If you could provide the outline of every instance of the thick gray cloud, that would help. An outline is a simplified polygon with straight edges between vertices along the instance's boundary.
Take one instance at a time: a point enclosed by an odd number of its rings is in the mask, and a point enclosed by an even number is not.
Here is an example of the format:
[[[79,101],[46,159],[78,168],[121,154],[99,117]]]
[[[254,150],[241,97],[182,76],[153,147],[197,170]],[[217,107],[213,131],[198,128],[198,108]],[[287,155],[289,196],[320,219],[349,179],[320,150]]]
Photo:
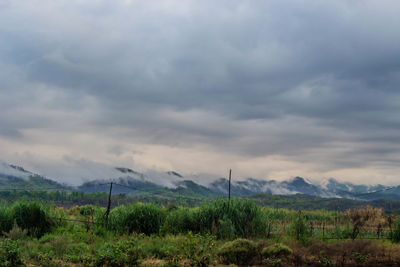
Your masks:
[[[271,1],[79,1],[9,1],[0,4],[0,138],[1,143],[5,148],[0,154],[3,160],[26,161],[25,152],[35,153],[38,161],[57,157],[61,163],[74,156],[113,165],[134,160],[140,168],[174,168],[188,172],[218,172],[234,164],[242,175],[278,176],[299,174],[316,178],[333,175],[344,176],[339,178],[371,181],[382,176],[385,182],[395,182],[399,160],[400,92],[400,18],[397,14],[400,5],[399,1],[336,1],[289,0]],[[194,160],[212,158],[220,168],[211,166],[205,161],[197,165],[185,162],[192,155]],[[45,163],[30,163],[45,170]],[[264,160],[280,166],[272,167]],[[56,163],[51,163],[48,168],[55,168]],[[81,150],[82,144],[91,143]]]

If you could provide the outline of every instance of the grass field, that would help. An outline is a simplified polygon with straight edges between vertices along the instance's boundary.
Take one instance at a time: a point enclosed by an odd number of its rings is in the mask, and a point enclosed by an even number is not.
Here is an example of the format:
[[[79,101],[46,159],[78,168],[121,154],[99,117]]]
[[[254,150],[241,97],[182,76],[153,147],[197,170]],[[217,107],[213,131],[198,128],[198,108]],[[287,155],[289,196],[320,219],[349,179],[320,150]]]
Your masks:
[[[148,203],[137,203],[115,207],[110,212],[107,219],[105,208],[89,205],[66,208],[52,206],[37,202],[17,202],[10,206],[0,207],[0,227],[2,235],[0,242],[0,266],[220,266],[232,264],[240,266],[254,265],[259,266],[390,266],[400,264],[400,225],[397,217],[368,206],[343,212],[321,211],[300,211],[267,208],[257,205],[253,200],[233,199],[229,202],[223,198],[192,208],[170,205],[164,206]]]

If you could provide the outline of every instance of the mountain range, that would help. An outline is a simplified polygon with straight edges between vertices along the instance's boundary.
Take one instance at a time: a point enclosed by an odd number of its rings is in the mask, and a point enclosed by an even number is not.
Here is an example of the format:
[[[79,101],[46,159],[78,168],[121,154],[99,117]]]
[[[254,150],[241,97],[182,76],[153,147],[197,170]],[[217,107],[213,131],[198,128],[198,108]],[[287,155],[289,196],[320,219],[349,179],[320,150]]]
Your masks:
[[[70,186],[56,182],[52,179],[31,172],[19,166],[0,162],[0,190],[41,190],[54,189],[87,192],[109,192],[111,182],[113,183],[112,194],[125,194],[130,196],[161,195],[166,197],[185,196],[204,198],[212,198],[227,195],[229,183],[226,178],[217,178],[205,183],[200,176],[186,177],[174,171],[165,172],[150,171],[145,173],[141,173],[129,168],[121,167],[114,168],[112,177],[105,179],[94,179],[77,186]],[[400,187],[391,187],[383,185],[358,185],[347,182],[340,182],[333,178],[326,179],[316,182],[300,177],[295,177],[286,181],[266,180],[251,178],[241,180],[234,180],[231,184],[231,196],[247,196],[262,193],[277,195],[289,195],[302,194],[327,198],[345,198],[361,200],[372,200],[379,199],[400,200]]]

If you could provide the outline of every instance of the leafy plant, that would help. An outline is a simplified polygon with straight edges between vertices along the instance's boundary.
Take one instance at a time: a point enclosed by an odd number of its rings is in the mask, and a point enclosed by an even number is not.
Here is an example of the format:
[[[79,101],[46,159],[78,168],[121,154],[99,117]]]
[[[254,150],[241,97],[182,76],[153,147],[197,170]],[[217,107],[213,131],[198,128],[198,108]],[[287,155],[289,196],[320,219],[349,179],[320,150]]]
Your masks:
[[[294,219],[289,228],[291,236],[292,236],[298,241],[304,244],[305,243],[308,241],[310,235],[308,226],[304,217],[304,215],[303,217],[300,211],[296,219]]]
[[[391,234],[391,238],[392,242],[397,243],[399,243],[400,241],[400,220],[396,221],[396,222],[394,226],[394,229]]]
[[[8,208],[4,207],[0,207],[0,233],[8,232],[12,229],[13,225],[13,221],[12,214]]]
[[[272,245],[264,248],[263,249],[261,253],[264,258],[277,258],[286,257],[290,256],[293,252],[293,250],[287,246],[281,243],[276,243]]]
[[[112,267],[139,266],[139,251],[135,247],[133,241],[124,241],[126,242],[121,241],[116,243],[106,243],[98,252],[94,261],[92,265],[95,267],[104,267],[102,266]]]
[[[26,238],[28,232],[27,229],[21,229],[16,222],[15,220],[14,223],[14,224],[12,229],[7,233],[3,232],[3,235],[13,240],[22,240]]]
[[[353,252],[352,255],[354,258],[358,266],[364,266],[364,265],[369,259],[370,255],[368,254],[369,255],[364,255],[358,252]]]
[[[50,232],[55,223],[50,217],[44,206],[36,202],[20,202],[15,204],[12,208],[12,214],[13,218],[21,229],[27,229],[29,235],[36,237],[40,237],[46,233]]]
[[[92,205],[84,205],[79,208],[79,212],[85,221],[85,223],[86,231],[87,231],[91,230],[93,225],[95,221],[95,207]]]
[[[7,238],[3,241],[0,242],[0,267],[14,267],[25,266],[25,264],[23,263],[20,250],[18,246],[18,242]]]
[[[377,218],[382,216],[382,211],[381,209],[373,208],[371,206],[367,206],[365,207],[354,209],[350,209],[345,212],[346,217],[351,221],[352,225],[352,229],[351,238],[354,240],[359,234],[361,229],[367,222],[372,220],[376,220]]]
[[[256,245],[252,241],[245,239],[236,239],[236,240],[228,242],[223,245],[218,252],[218,254],[221,258],[223,263],[230,264],[236,264],[240,266],[249,265],[257,254],[257,249]]]

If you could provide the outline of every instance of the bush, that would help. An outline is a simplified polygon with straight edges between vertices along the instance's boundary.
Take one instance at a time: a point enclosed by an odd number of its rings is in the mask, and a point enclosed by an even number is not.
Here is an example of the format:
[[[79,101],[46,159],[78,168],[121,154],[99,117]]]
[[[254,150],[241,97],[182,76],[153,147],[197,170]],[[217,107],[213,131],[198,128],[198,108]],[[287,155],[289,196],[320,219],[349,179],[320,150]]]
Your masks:
[[[27,234],[28,231],[26,229],[22,230],[17,224],[15,220],[14,223],[14,224],[12,229],[8,232],[3,232],[3,235],[13,240],[22,240],[26,238]]]
[[[277,258],[286,257],[290,256],[293,252],[293,250],[287,246],[281,243],[277,243],[270,246],[263,248],[262,252],[261,253],[264,258]]]
[[[309,229],[307,226],[305,218],[302,216],[300,212],[299,212],[298,216],[291,224],[289,229],[290,231],[290,235],[292,236],[298,241],[302,243],[306,243],[307,242],[310,235],[309,230]]]
[[[121,233],[127,232],[132,233],[132,232],[141,233],[148,235],[152,234],[159,233],[161,227],[164,223],[166,215],[165,210],[159,206],[154,204],[146,204],[138,203],[133,205],[127,206],[121,206],[113,209],[110,213],[108,227],[113,230],[117,231]]]
[[[101,267],[106,266],[112,267],[139,266],[139,251],[135,247],[133,241],[122,241],[114,244],[106,243],[98,252],[93,262],[93,266],[97,267]]]
[[[25,265],[22,260],[20,250],[16,241],[12,241],[11,239],[4,239],[6,240],[0,242],[0,267],[12,267],[25,266]]]
[[[230,264],[236,264],[239,266],[249,265],[253,260],[253,259],[257,254],[257,249],[256,245],[252,241],[245,239],[237,239],[226,243],[219,249],[218,254],[222,258],[223,263]]]
[[[24,202],[20,202],[15,204],[12,208],[12,213],[13,221],[14,219],[20,228],[28,230],[28,235],[36,237],[41,237],[46,233],[50,232],[54,224],[53,220],[51,219],[46,210],[41,204],[34,202],[30,203]]]
[[[13,225],[13,220],[12,215],[9,209],[5,207],[1,207],[0,210],[0,233],[8,232],[12,229]]]
[[[85,222],[86,231],[87,231],[91,230],[95,221],[95,217],[96,207],[92,205],[86,205],[79,207],[79,213],[83,218]]]
[[[392,234],[391,237],[392,242],[397,243],[399,243],[400,241],[400,220],[396,221],[394,229]]]
[[[365,206],[367,207],[361,207],[359,208],[346,210],[345,215],[350,221],[352,225],[352,230],[351,237],[353,240],[356,239],[362,228],[369,221],[373,221],[382,218],[382,209],[374,208],[370,206]]]

